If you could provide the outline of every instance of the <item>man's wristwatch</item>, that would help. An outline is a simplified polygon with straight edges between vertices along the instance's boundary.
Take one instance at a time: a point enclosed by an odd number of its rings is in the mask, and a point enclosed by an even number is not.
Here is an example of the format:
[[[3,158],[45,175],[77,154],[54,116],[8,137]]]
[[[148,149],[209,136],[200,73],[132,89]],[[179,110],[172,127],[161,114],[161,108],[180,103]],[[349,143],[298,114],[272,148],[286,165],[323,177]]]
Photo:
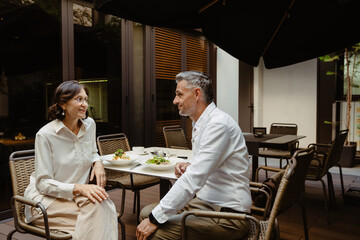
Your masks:
[[[161,225],[155,218],[151,212],[149,215],[149,219],[151,223],[155,224],[156,226],[160,226]]]

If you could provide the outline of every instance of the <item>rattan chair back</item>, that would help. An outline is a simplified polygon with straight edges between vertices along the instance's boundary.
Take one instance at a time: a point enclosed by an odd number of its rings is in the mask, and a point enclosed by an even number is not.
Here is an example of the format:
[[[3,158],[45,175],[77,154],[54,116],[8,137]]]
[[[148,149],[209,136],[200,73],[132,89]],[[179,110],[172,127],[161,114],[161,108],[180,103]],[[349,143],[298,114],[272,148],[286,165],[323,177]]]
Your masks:
[[[289,180],[293,173],[296,166],[297,162],[295,158],[292,158],[284,171],[283,177],[281,179],[276,196],[274,202],[273,206],[270,213],[269,219],[266,221],[262,221],[260,222],[262,226],[261,228],[260,235],[260,239],[267,239],[265,240],[271,239],[273,232],[276,218],[278,215],[281,209],[281,204],[289,184]],[[264,235],[264,231],[265,233],[265,238]]]
[[[14,152],[10,157],[9,166],[11,175],[13,191],[13,195],[17,195],[24,196],[24,192],[26,188],[30,182],[30,176],[35,169],[35,161],[34,150],[28,150],[24,151]],[[15,205],[21,222],[25,222],[24,208],[24,204],[20,204],[19,202],[16,202]]]
[[[25,222],[25,215],[24,213],[25,205],[18,200],[20,198],[24,196],[25,189],[29,185],[30,181],[30,175],[34,172],[35,168],[35,152],[32,148],[32,150],[27,150],[14,152],[10,155],[9,160],[9,164],[10,170],[13,189],[12,207],[13,211],[14,219],[15,230],[11,231],[8,235],[7,239],[11,239],[13,234],[17,231],[23,233],[28,233],[33,234],[39,236],[46,237],[47,233],[45,229],[29,224]],[[50,229],[48,234],[47,239],[70,239],[72,238],[71,234],[55,230]]]
[[[280,210],[282,211],[288,209],[292,204],[297,202],[302,199],[304,192],[303,190],[305,185],[305,180],[308,168],[312,159],[314,155],[314,146],[306,149],[296,151],[291,159],[296,160],[296,166],[294,169],[293,173],[288,180],[289,182],[283,197]]]
[[[297,135],[298,128],[296,124],[292,123],[272,123],[270,129],[270,134],[282,134],[293,135]]]
[[[138,217],[140,213],[140,190],[156,185],[160,183],[159,179],[155,177],[145,176],[137,174],[131,174],[108,169],[105,169],[107,178],[107,189],[116,188],[121,188],[123,191],[121,202],[120,213],[120,218],[124,212],[125,196],[125,189],[131,190],[135,192],[134,197],[134,204],[133,208],[136,212]],[[123,133],[115,133],[117,134],[102,135],[97,137],[97,142],[98,148],[100,155],[114,154],[118,149],[122,149],[125,151],[129,151],[131,150],[129,142],[125,134]],[[119,219],[122,229],[122,238],[125,239],[125,226],[123,222]]]
[[[332,143],[332,144],[328,153],[325,161],[323,165],[323,174],[325,175],[331,167],[336,166],[340,160],[340,158],[342,151],[348,132],[348,130],[343,130],[339,132],[339,133]]]
[[[123,133],[118,133],[116,134],[102,135],[97,137],[97,142],[98,148],[100,155],[104,155],[111,154],[115,153],[118,149],[122,149],[125,151],[129,151],[131,150],[129,142],[125,134]]]
[[[163,128],[163,132],[166,145],[167,148],[182,148],[187,149],[187,143],[185,135],[183,130],[180,125],[176,125],[172,126],[164,126]]]

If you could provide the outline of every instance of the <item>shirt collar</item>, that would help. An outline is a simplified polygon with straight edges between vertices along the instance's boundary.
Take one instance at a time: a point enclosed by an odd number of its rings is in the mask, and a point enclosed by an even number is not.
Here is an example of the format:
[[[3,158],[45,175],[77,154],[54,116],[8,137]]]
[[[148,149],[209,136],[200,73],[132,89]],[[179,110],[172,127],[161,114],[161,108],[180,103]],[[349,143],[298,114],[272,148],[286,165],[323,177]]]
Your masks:
[[[62,121],[58,119],[56,119],[55,121],[54,119],[53,125],[56,133],[58,133],[61,129],[66,128],[66,127]],[[82,124],[80,128],[80,130],[79,134],[82,131],[86,131],[87,127],[88,127],[89,123],[88,123],[82,119],[79,120],[83,123]]]
[[[204,123],[206,120],[208,116],[216,107],[215,103],[213,102],[211,102],[206,108],[199,118],[196,122],[193,122],[193,128],[194,126],[198,127],[201,127]]]
[[[57,119],[54,121],[53,120],[53,125],[56,133],[58,133],[61,129],[65,128],[65,126],[61,120]]]

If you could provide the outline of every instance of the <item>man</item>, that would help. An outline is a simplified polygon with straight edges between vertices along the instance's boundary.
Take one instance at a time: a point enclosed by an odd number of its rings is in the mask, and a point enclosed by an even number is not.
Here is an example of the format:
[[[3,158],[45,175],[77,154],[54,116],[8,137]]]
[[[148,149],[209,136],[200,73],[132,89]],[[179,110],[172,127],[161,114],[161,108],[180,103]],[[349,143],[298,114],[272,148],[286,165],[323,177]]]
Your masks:
[[[173,103],[177,105],[181,116],[189,116],[193,122],[192,138],[193,160],[189,163],[177,163],[175,167],[175,174],[179,178],[170,190],[158,204],[149,205],[142,210],[141,217],[142,222],[138,225],[136,233],[138,239],[177,239],[181,239],[181,212],[197,209],[213,211],[217,211],[246,213],[250,212],[251,200],[249,186],[249,160],[245,140],[237,123],[227,114],[218,109],[213,102],[212,84],[208,77],[199,72],[189,71],[179,73],[176,77],[177,89]],[[189,239],[239,239],[248,232],[249,223],[245,220],[233,220],[189,217],[187,221]]]

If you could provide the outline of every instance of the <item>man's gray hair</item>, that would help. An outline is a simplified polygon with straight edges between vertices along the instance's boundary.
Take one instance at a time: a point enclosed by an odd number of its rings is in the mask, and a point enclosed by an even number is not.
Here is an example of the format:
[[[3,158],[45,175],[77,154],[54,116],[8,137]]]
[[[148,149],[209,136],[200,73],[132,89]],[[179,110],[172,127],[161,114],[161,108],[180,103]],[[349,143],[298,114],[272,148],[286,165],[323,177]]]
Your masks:
[[[209,77],[202,73],[197,71],[184,71],[186,72],[181,72],[175,76],[176,83],[177,83],[183,80],[187,82],[187,88],[200,88],[201,92],[203,93],[204,99],[207,104],[211,103],[213,100],[213,94],[212,83]]]

